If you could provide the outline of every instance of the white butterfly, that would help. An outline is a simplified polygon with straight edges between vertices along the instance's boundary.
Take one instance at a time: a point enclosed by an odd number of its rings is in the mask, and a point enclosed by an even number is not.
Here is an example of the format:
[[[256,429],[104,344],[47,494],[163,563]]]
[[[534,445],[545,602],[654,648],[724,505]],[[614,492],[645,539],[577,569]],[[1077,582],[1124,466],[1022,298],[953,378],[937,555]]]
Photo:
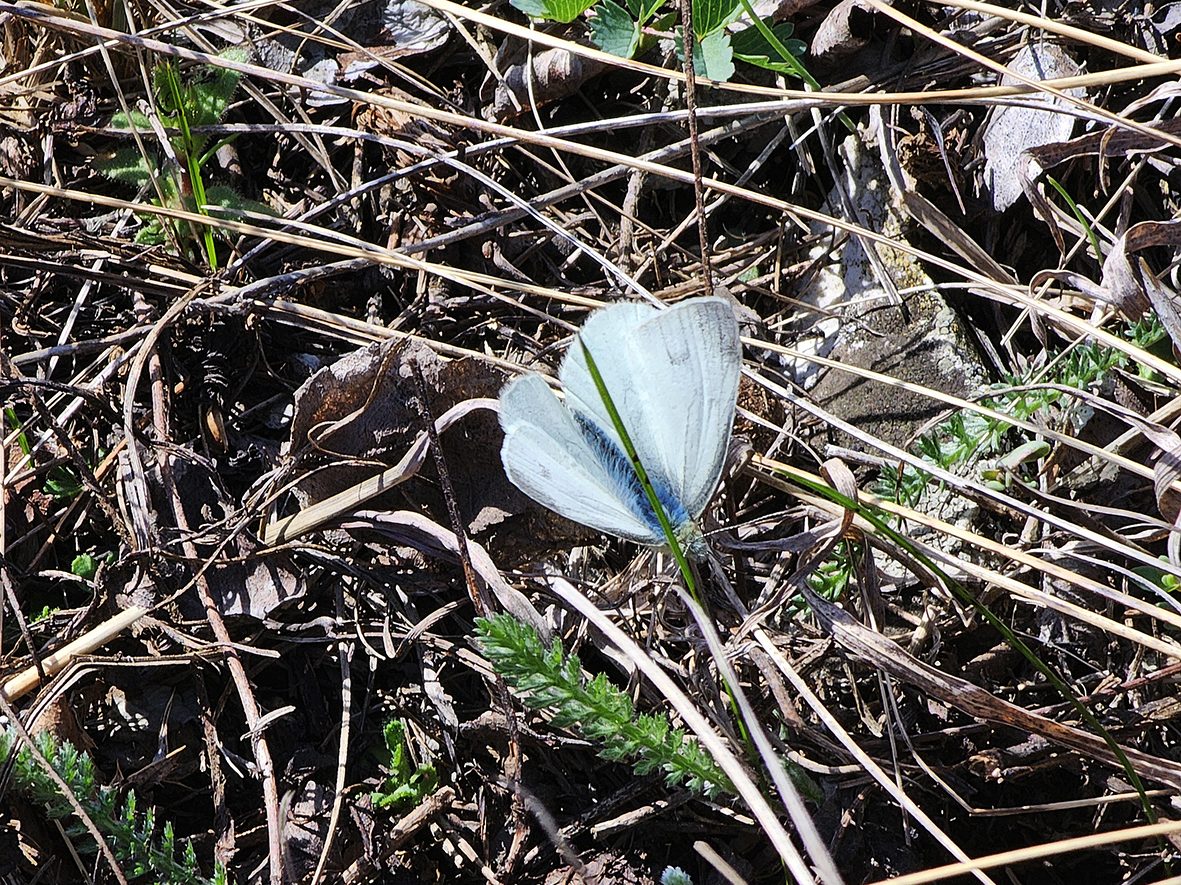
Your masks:
[[[723,470],[735,411],[741,363],[741,348],[736,318],[728,301],[718,297],[698,297],[661,311],[640,303],[618,303],[592,314],[578,335],[588,349],[680,542],[700,553],[703,542],[696,522],[710,500]],[[505,435],[501,456],[508,478],[526,495],[562,516],[608,534],[651,546],[665,545],[666,539],[588,370],[578,341],[571,344],[558,375],[566,395],[564,405],[539,375],[527,375],[508,383],[500,395],[500,423]]]

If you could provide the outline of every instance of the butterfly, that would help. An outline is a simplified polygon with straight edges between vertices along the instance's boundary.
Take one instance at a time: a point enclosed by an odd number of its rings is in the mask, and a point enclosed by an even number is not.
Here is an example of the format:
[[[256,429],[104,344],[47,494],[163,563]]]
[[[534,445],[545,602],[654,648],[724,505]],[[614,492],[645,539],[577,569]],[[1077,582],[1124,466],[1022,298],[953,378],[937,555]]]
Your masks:
[[[723,471],[735,413],[741,363],[738,324],[730,304],[721,297],[697,297],[663,310],[639,303],[617,303],[591,314],[568,351],[557,376],[566,395],[562,403],[540,375],[525,375],[509,383],[500,394],[500,423],[505,435],[500,455],[509,480],[526,495],[566,518],[611,535],[645,545],[662,546],[668,542],[585,362],[582,345],[589,351],[679,542],[695,553],[703,552],[704,542],[697,523],[714,492]]]

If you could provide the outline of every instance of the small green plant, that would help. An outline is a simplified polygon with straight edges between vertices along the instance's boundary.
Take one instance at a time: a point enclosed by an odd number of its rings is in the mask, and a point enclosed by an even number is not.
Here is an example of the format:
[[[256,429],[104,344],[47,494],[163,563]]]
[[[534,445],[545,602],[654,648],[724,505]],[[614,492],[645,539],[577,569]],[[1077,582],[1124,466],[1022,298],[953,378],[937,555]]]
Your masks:
[[[438,775],[434,765],[422,764],[412,768],[406,739],[407,727],[403,720],[390,720],[383,729],[383,737],[388,757],[384,764],[389,773],[378,789],[370,794],[374,808],[407,809],[421,802],[438,785]]]
[[[208,215],[207,205],[234,211],[270,212],[264,205],[247,199],[230,186],[205,184],[204,166],[221,145],[200,129],[217,125],[224,118],[242,75],[238,71],[208,65],[183,80],[174,62],[164,61],[153,69],[153,92],[160,123],[169,144],[162,146],[163,162],[158,163],[140,153],[135,144],[119,149],[112,155],[97,162],[97,169],[109,177],[140,189],[153,188],[157,196],[153,204]],[[199,242],[211,269],[217,270],[217,257],[211,226],[203,225],[197,231],[185,224],[189,236],[184,238],[180,224],[157,216],[146,223],[137,236],[137,241],[149,244]],[[157,131],[148,115],[134,109],[130,114],[116,113],[110,124],[117,130],[135,130],[143,139],[154,139]],[[224,51],[218,56],[237,63],[249,60],[245,51],[233,48]]]
[[[43,486],[43,492],[59,501],[67,501],[77,496],[83,489],[83,484],[72,467],[65,464],[55,464],[50,467]],[[22,455],[29,457],[32,453],[32,447],[24,430],[22,423],[14,408],[8,407],[3,410],[4,417],[13,430],[17,430],[16,440]]]
[[[814,86],[819,86],[797,59],[807,50],[804,42],[791,38],[794,26],[787,22],[778,24],[758,18],[747,0],[691,0],[694,36],[694,69],[699,75],[720,81],[730,80],[735,71],[733,62],[737,60],[755,66],[802,78]],[[683,45],[679,32],[674,31],[678,15],[674,8],[658,15],[665,0],[622,0],[623,6],[613,0],[511,0],[513,6],[533,18],[569,24],[593,6],[595,15],[590,22],[591,38],[599,49],[625,58],[634,58],[646,52],[660,37],[672,34],[679,54]]]
[[[1045,458],[1051,451],[1050,445],[1044,441],[1035,439],[1022,444],[1001,457],[980,465],[978,471],[986,486],[997,491],[1007,490],[1015,480],[1027,482],[1021,475],[1023,467]]]
[[[66,741],[58,741],[47,731],[34,736],[37,749],[74,795],[110,847],[128,879],[148,881],[162,885],[227,885],[225,870],[218,868],[211,879],[201,876],[192,843],[186,841],[178,857],[177,842],[170,822],[159,828],[152,809],[140,811],[135,793],[129,790],[120,804],[118,791],[98,783],[92,758]],[[74,815],[73,807],[27,745],[23,743],[16,751],[12,771],[12,788],[41,808],[50,819],[61,821],[67,837],[83,856],[94,856],[98,850],[88,830]],[[13,753],[17,738],[12,729],[1,729],[0,734],[0,760]]]
[[[85,580],[93,580],[101,564],[111,564],[115,558],[114,552],[109,551],[104,555],[99,557],[87,552],[76,555],[71,564],[71,573]]]
[[[692,877],[682,869],[674,866],[669,866],[662,872],[660,881],[662,885],[693,885]]]
[[[1005,419],[967,411],[959,411],[915,442],[914,451],[925,460],[945,470],[952,470],[974,460],[983,460],[979,473],[987,484],[999,490],[1007,487],[1019,466],[1045,456],[1049,449],[1043,442],[1015,432],[1014,424]],[[980,399],[981,405],[1019,421],[1028,422],[1048,409],[1063,405],[1070,397],[1062,390],[1046,387],[1020,388],[1045,382],[1044,370],[1035,370],[1022,377],[1013,376],[997,386],[997,395]],[[1082,342],[1058,359],[1052,360],[1052,381],[1056,385],[1084,390],[1101,383],[1108,374],[1127,365],[1128,358],[1122,351],[1093,342]],[[889,465],[880,470],[875,493],[912,507],[919,502],[929,485],[931,475],[907,464],[901,469]],[[1153,315],[1125,328],[1124,336],[1141,348],[1148,349],[1166,337],[1163,328]]]
[[[48,605],[44,605],[40,611],[34,613],[30,619],[30,625],[36,625],[56,615],[61,609],[58,607]]]
[[[3,413],[6,420],[13,430],[18,431],[16,439],[21,452],[26,457],[30,455],[32,450],[26,433],[24,432],[22,423],[13,407],[9,406],[3,409]]]
[[[887,464],[882,466],[871,491],[882,498],[895,501],[913,509],[919,503],[931,480],[931,474],[908,464]]]
[[[849,541],[842,541],[834,547],[830,556],[806,577],[809,589],[828,601],[835,602],[844,597],[853,574],[854,554]],[[808,609],[802,595],[796,595],[789,604],[793,615]]]
[[[1181,591],[1181,580],[1171,573],[1153,566],[1140,566],[1132,569],[1138,576],[1149,582],[1168,594],[1175,595]],[[1161,561],[1168,564],[1168,557],[1160,556]]]
[[[505,614],[477,621],[479,647],[497,671],[529,707],[548,711],[556,727],[577,727],[588,739],[602,743],[601,757],[613,761],[631,760],[638,775],[662,770],[669,785],[686,783],[689,788],[709,796],[733,789],[724,773],[696,741],[679,729],[673,729],[665,716],[635,713],[629,697],[601,674],[584,683],[578,657],[566,655],[557,639],[547,650],[533,628]]]
[[[59,464],[51,467],[44,483],[44,491],[58,501],[68,501],[80,494],[84,487],[82,482],[71,467]]]
[[[1047,176],[1046,179],[1048,183],[1064,200],[1087,236],[1097,261],[1102,264],[1104,257],[1100,247],[1099,239],[1092,225],[1080,207],[1061,183],[1052,176]]]

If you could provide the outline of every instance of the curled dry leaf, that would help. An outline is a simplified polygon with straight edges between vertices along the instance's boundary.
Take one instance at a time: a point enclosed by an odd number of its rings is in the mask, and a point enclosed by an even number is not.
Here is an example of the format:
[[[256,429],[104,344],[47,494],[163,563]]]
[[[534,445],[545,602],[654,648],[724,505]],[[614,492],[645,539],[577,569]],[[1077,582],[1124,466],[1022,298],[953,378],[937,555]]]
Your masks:
[[[311,376],[296,393],[290,439],[282,451],[307,476],[296,484],[295,495],[304,508],[359,484],[381,467],[398,462],[423,432],[423,418],[416,407],[417,393],[411,362],[420,368],[431,400],[426,406],[434,419],[463,401],[497,395],[505,375],[490,363],[475,357],[459,360],[445,360],[423,345],[391,340],[372,345],[347,355]],[[460,513],[467,530],[476,535],[502,520],[506,512],[497,504],[509,496],[511,489],[498,463],[500,432],[494,415],[484,410],[468,416],[441,439]],[[434,482],[411,481],[375,498],[372,504],[383,509],[404,509],[409,499],[447,522],[445,506]]]
[[[527,499],[505,477],[500,459],[502,435],[496,416],[482,400],[496,398],[507,377],[494,363],[475,356],[457,360],[443,359],[423,345],[388,340],[357,351],[318,371],[296,393],[290,439],[282,451],[303,477],[293,488],[300,507],[296,520],[332,504],[332,511],[306,524],[303,531],[356,512],[361,503],[379,510],[404,511],[409,505],[426,513],[441,527],[451,525],[429,453],[422,418],[414,404],[418,394],[411,361],[418,362],[430,397],[429,412],[441,427],[440,440],[460,515],[468,536],[495,542],[499,557],[507,562],[534,557],[582,532]],[[265,535],[270,543],[294,537],[299,531],[272,531],[272,524]]]
[[[878,25],[878,19],[884,17],[866,0],[841,0],[825,18],[814,35],[811,45],[811,53],[814,59],[830,63],[840,61],[856,53],[868,45]]]
[[[1022,155],[1019,171],[1019,177],[1024,191],[1035,211],[1047,223],[1060,251],[1065,251],[1062,235],[1049,202],[1036,185],[1041,176],[1053,168],[1067,161],[1086,156],[1097,156],[1099,160],[1099,176],[1101,187],[1107,188],[1107,160],[1141,154],[1152,156],[1166,143],[1150,134],[1112,126],[1068,141],[1056,142],[1031,148]],[[1181,135],[1181,119],[1172,119],[1148,126],[1167,136]],[[1154,98],[1172,97],[1176,90],[1162,87],[1154,92]],[[1129,113],[1144,103],[1135,101],[1124,110]]]
[[[1130,258],[1132,254],[1150,248],[1167,246],[1173,253],[1181,244],[1181,221],[1149,221],[1134,225],[1115,241],[1103,264],[1101,281],[1097,283],[1079,273],[1067,271],[1044,271],[1034,277],[1030,285],[1031,291],[1035,291],[1048,280],[1052,279],[1075,288],[1094,301],[1109,304],[1117,309],[1130,321],[1135,321],[1150,309],[1157,315],[1168,333],[1176,352],[1181,353],[1181,308],[1178,304],[1178,294],[1162,282],[1143,260]]]
[[[503,69],[503,77],[496,86],[491,103],[485,110],[485,117],[490,120],[504,120],[564,98],[577,92],[586,81],[602,72],[607,67],[604,63],[583,57],[561,48],[549,48],[522,58]]]

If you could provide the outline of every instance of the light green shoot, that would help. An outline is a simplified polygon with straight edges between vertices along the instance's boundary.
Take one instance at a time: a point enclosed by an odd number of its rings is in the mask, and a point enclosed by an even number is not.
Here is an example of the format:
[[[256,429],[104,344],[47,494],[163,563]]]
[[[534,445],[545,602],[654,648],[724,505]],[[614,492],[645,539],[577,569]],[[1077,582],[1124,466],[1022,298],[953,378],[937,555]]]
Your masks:
[[[1097,261],[1101,263],[1104,261],[1098,238],[1091,224],[1078,205],[1058,180],[1051,176],[1047,176],[1047,181],[1058,193],[1064,200],[1086,233]]]
[[[96,162],[96,168],[109,177],[141,189],[152,186],[157,194],[156,204],[210,216],[209,207],[214,206],[233,211],[249,210],[270,214],[268,207],[247,199],[228,186],[211,185],[206,182],[204,166],[224,142],[216,141],[204,130],[221,122],[228,110],[242,75],[238,71],[218,66],[208,66],[188,72],[184,78],[173,62],[165,60],[153,70],[153,91],[160,124],[168,140],[166,153],[175,158],[176,165],[166,164],[158,168],[155,161],[144,156],[134,147],[121,148],[111,155]],[[149,221],[137,237],[138,242],[156,244],[170,240],[180,243],[176,224],[166,219],[159,218]],[[155,136],[156,131],[147,115],[135,110],[113,116],[111,126],[119,130],[133,130],[146,138]],[[211,270],[217,270],[218,260],[211,224],[201,224],[199,230],[190,230],[190,241],[197,242]],[[241,49],[228,49],[218,56],[232,62],[245,62],[249,56]]]

